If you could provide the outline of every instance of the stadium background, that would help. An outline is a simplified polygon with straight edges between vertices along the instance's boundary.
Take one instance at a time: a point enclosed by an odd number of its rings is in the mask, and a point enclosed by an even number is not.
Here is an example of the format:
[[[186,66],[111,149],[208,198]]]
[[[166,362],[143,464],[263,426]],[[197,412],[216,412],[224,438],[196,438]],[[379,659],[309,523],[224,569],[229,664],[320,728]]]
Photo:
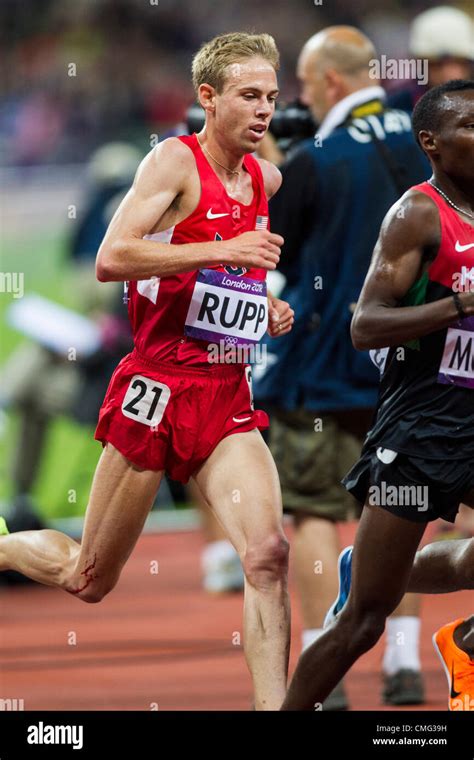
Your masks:
[[[1,0],[0,15],[2,53],[0,95],[1,271],[24,273],[25,294],[34,292],[77,311],[84,310],[84,290],[89,287],[72,271],[68,252],[75,225],[86,205],[91,186],[90,158],[101,145],[118,141],[134,145],[143,156],[155,135],[161,137],[183,119],[187,107],[194,101],[189,75],[192,55],[202,42],[223,31],[244,30],[272,33],[281,52],[280,88],[282,101],[292,102],[299,92],[294,72],[298,51],[309,36],[329,24],[353,24],[364,30],[387,57],[402,58],[408,56],[408,29],[413,16],[436,3],[388,0],[382,4],[377,0],[324,0],[320,6],[308,0],[223,0],[158,0]],[[93,440],[93,424],[83,425],[62,414],[54,420],[32,496],[41,518],[58,527],[83,514],[93,472],[100,453],[100,445]],[[11,443],[19,432],[16,411],[7,409],[0,414],[0,501],[8,505],[13,487],[10,474]],[[27,339],[11,327],[7,314],[13,300],[9,293],[0,294],[2,326],[0,365]],[[67,707],[135,707],[141,703],[128,699],[68,701],[68,690],[58,683],[56,698],[39,704],[58,710],[58,703]],[[248,684],[241,652],[236,677],[240,685],[239,705],[245,707]],[[183,582],[184,572],[176,554],[169,595]],[[133,582],[137,559],[123,585],[124,597],[133,605]],[[48,642],[47,619],[39,622],[37,647]],[[376,668],[376,655],[371,655],[363,667],[366,673]],[[146,561],[154,555],[148,536],[144,543]],[[15,627],[3,640],[12,646],[19,630]],[[28,588],[22,604],[33,603],[35,590]],[[235,602],[225,601],[219,614],[225,616]],[[444,689],[444,675],[436,673],[436,687]],[[176,692],[169,705],[181,707],[180,695]],[[172,641],[174,618],[170,618],[166,630]],[[153,639],[152,621],[141,629]],[[152,644],[142,650],[146,658],[153,655]],[[188,547],[197,551],[199,543],[194,537]],[[72,219],[67,210],[74,205],[78,212]],[[235,706],[232,695],[221,706]],[[469,4],[456,2],[455,6],[469,11]],[[77,494],[73,502],[66,497],[71,489]],[[125,628],[133,638],[133,621]],[[174,550],[164,548],[172,563]],[[69,76],[71,64],[76,66],[75,76]],[[209,624],[209,633],[222,630]],[[87,609],[78,613],[84,620]]]
[[[302,43],[309,35],[330,24],[347,23],[361,27],[387,57],[407,57],[409,23],[416,14],[436,3],[393,0],[381,4],[376,0],[326,0],[319,6],[308,0],[260,0],[258,4],[243,0],[159,0],[158,5],[151,0],[3,0],[0,6],[0,22],[2,50],[0,104],[2,267],[3,272],[24,272],[25,292],[35,292],[80,311],[79,284],[71,277],[65,248],[87,199],[88,180],[87,163],[96,148],[103,144],[118,141],[131,142],[145,155],[153,135],[161,136],[182,119],[188,106],[194,101],[189,72],[192,55],[202,42],[221,32],[243,29],[268,32],[275,36],[281,54],[280,101],[293,101],[299,92],[294,67]],[[45,517],[81,514],[99,451],[88,430],[62,417],[54,421],[34,492],[35,501]],[[15,435],[15,413],[2,419],[0,498],[9,499],[8,443]],[[5,324],[1,344],[1,365],[23,338]],[[77,502],[68,502],[63,496],[69,488],[77,489]],[[12,296],[3,293],[0,301],[3,318]],[[77,219],[68,218],[68,206],[77,205]],[[76,76],[69,76],[70,63],[76,66]]]

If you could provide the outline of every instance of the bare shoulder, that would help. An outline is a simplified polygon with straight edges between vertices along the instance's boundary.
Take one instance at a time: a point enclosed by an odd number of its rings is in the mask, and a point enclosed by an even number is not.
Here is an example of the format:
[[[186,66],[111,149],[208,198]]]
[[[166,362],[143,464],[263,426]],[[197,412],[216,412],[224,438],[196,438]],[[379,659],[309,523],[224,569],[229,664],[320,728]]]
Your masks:
[[[395,242],[400,239],[415,244],[433,245],[440,242],[440,221],[438,207],[432,198],[426,194],[417,190],[410,189],[391,207],[386,215],[382,225],[380,238],[387,241],[391,240]]]
[[[262,171],[267,198],[270,199],[280,188],[282,181],[282,175],[279,169],[271,162],[265,159],[256,157]]]
[[[177,137],[173,136],[165,139],[152,149],[152,153],[155,161],[160,162],[164,161],[173,162],[176,168],[183,166],[187,168],[195,163],[192,150],[181,140]]]
[[[137,171],[134,184],[135,189],[149,191],[155,188],[160,188],[165,184],[176,189],[181,190],[195,167],[195,163],[192,151],[180,140],[176,137],[170,137],[159,143],[145,156]]]

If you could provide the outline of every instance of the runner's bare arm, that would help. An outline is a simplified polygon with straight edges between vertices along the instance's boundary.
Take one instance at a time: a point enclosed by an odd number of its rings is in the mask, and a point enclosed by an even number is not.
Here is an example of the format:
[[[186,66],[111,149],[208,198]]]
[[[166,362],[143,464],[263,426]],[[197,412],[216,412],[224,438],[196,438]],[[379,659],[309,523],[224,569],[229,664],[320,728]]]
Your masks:
[[[268,201],[278,191],[282,183],[282,174],[275,164],[270,161],[261,158],[257,158],[261,168],[263,177],[265,190]]]
[[[230,240],[179,245],[171,245],[150,240],[143,240],[143,236],[155,229],[175,199],[186,190],[186,183],[194,168],[191,152],[176,138],[170,138],[156,147],[145,157],[138,170],[132,187],[125,197],[114,215],[97,255],[96,266],[97,278],[101,281],[115,281],[145,279],[154,276],[163,277],[221,263],[239,266],[273,269],[277,266],[283,239],[279,236],[263,230],[247,232]]]
[[[351,332],[354,347],[361,350],[397,345],[447,327],[458,319],[458,312],[452,296],[431,303],[414,306],[400,307],[399,303],[422,273],[427,261],[435,256],[440,243],[440,225],[437,207],[429,197],[415,191],[408,193],[391,208],[384,220],[371,263],[352,321]],[[474,315],[474,292],[458,294],[466,315]]]
[[[276,298],[268,289],[267,293],[269,308],[269,321],[268,334],[272,337],[280,337],[288,333],[292,328],[294,321],[294,311],[288,303]],[[270,161],[260,158],[258,160],[262,170],[266,195],[269,200],[280,188],[282,181],[282,175],[279,169]]]

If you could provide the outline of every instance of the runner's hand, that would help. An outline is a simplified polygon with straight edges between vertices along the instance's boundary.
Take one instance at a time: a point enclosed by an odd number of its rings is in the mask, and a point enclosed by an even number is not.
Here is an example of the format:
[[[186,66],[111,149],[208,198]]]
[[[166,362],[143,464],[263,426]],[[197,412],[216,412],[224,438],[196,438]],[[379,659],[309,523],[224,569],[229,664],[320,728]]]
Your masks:
[[[261,268],[269,270],[274,270],[278,266],[280,255],[280,249],[284,242],[284,240],[280,235],[264,230],[246,232],[234,238],[224,241],[220,243],[224,251],[223,263],[232,266],[242,266],[248,269],[255,268]]]
[[[286,334],[291,331],[294,321],[294,311],[287,302],[281,300],[273,296],[268,296],[269,314],[269,324],[267,332],[272,337],[278,337]]]

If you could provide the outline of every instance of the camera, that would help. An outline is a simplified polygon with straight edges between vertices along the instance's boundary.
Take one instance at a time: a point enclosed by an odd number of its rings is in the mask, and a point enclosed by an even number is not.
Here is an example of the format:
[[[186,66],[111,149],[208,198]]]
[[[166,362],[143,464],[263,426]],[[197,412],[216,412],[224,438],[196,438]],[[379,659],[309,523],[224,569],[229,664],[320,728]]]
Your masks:
[[[275,138],[279,147],[282,152],[286,153],[296,144],[302,140],[313,137],[317,129],[317,126],[308,107],[302,104],[299,99],[287,104],[278,104],[270,125],[269,130]]]

